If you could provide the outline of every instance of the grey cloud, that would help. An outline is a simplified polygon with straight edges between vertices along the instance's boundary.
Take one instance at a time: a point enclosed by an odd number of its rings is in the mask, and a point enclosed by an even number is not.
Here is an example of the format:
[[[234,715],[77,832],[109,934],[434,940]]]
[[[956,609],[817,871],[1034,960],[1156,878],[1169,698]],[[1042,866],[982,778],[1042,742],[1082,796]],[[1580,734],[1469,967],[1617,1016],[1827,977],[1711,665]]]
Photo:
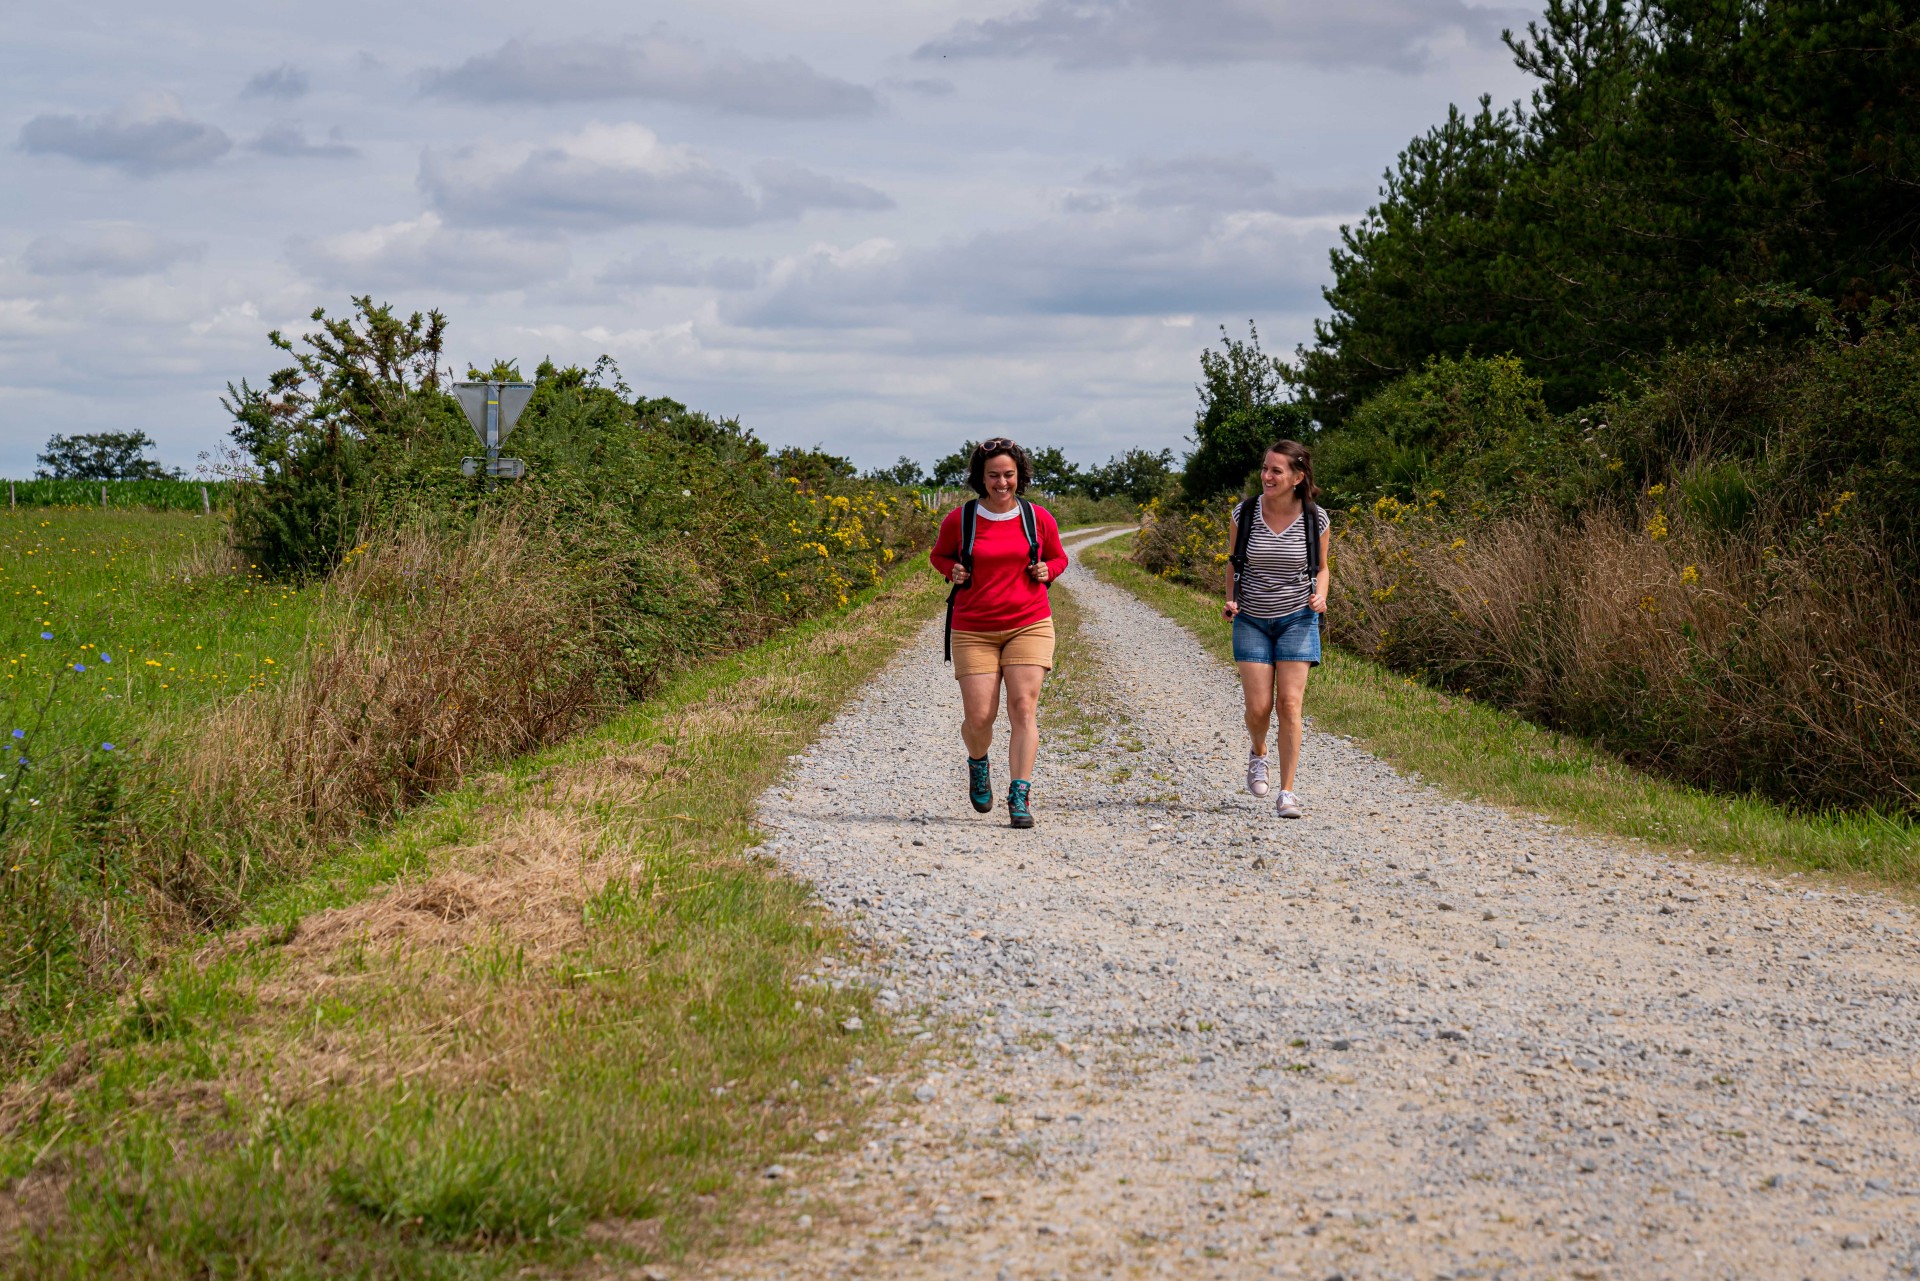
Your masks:
[[[927,97],[948,97],[958,91],[953,81],[943,78],[914,78],[901,80],[891,80],[886,82],[886,87]]]
[[[607,266],[596,278],[596,283],[617,288],[662,286],[703,287],[732,291],[751,289],[761,281],[765,269],[762,264],[739,258],[702,259],[657,245],[647,253],[630,256]]]
[[[241,96],[245,98],[267,98],[289,101],[302,97],[309,91],[310,83],[306,72],[288,63],[254,74],[243,88]]]
[[[1250,157],[1191,156],[1097,168],[1086,176],[1087,183],[1123,192],[1124,202],[1140,208],[1235,210],[1257,210],[1292,216],[1308,216],[1333,213],[1358,213],[1372,201],[1372,190],[1365,188],[1299,188],[1283,182],[1272,167]],[[1114,199],[1099,193],[1073,192],[1063,200],[1068,210],[1093,211],[1112,206]]]
[[[1425,65],[1433,42],[1455,36],[1487,42],[1528,15],[1521,11],[1477,8],[1456,0],[1345,0],[1337,5],[1318,0],[1039,0],[1029,7],[1004,17],[961,23],[915,52],[919,58],[1041,57],[1067,68],[1113,67],[1137,63],[1187,65],[1272,61],[1413,71]]]
[[[731,317],[748,325],[837,327],[880,325],[903,309],[942,308],[988,315],[1156,316],[1227,309],[1310,309],[1316,302],[1325,256],[1335,233],[1299,230],[1269,215],[1215,217],[1196,211],[1126,211],[1093,218],[1065,218],[979,235],[936,248],[901,252],[816,253],[776,268],[769,292],[730,308]]]
[[[762,190],[762,214],[768,219],[795,218],[808,209],[884,210],[894,208],[894,201],[883,193],[861,183],[820,174],[784,161],[769,161],[755,166],[754,175]]]
[[[428,93],[477,101],[549,102],[618,99],[647,99],[687,103],[735,113],[780,117],[817,117],[870,114],[878,105],[871,89],[818,73],[798,58],[755,60],[733,51],[713,50],[657,26],[651,33],[608,40],[582,38],[561,43],[516,39],[459,65],[428,72],[423,82]]]
[[[563,242],[490,231],[446,227],[436,215],[429,213],[417,219],[334,236],[297,239],[288,246],[288,259],[297,267],[325,283],[365,291],[411,288],[433,288],[473,294],[486,294],[521,289],[553,280],[567,272],[571,254]]]
[[[252,150],[277,157],[299,159],[338,159],[356,157],[359,153],[358,149],[339,140],[336,130],[327,142],[310,142],[301,127],[294,124],[280,124],[268,128],[247,145]]]
[[[140,176],[208,165],[231,149],[231,140],[221,128],[188,118],[172,94],[155,94],[138,98],[101,115],[42,114],[28,121],[20,130],[19,146],[30,153],[63,155],[80,162],[110,166]]]
[[[94,275],[128,277],[159,273],[175,263],[200,259],[205,255],[206,245],[166,238],[142,228],[124,224],[99,227],[74,236],[43,236],[32,241],[24,250],[23,261],[29,272],[47,276]]]
[[[466,147],[444,155],[430,150],[422,155],[418,184],[434,208],[453,222],[474,225],[564,227],[592,230],[651,223],[722,227],[793,218],[810,209],[884,209],[893,204],[882,192],[776,161],[759,167],[760,193],[688,149],[663,143],[642,125],[596,125],[545,145],[516,149]]]

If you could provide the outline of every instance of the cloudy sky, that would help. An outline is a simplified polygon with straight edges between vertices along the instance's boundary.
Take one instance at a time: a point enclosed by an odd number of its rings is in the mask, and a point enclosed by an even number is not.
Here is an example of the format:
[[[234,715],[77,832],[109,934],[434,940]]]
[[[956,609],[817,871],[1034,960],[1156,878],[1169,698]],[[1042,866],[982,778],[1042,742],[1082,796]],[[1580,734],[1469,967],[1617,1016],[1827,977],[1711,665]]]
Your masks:
[[[611,353],[635,389],[744,419],[770,442],[826,445],[866,466],[947,453],[961,438],[1001,430],[1093,463],[1131,446],[1186,448],[1200,347],[1254,318],[1269,350],[1285,352],[1309,336],[1339,226],[1363,213],[1399,147],[1458,103],[1523,91],[1498,36],[1529,13],[1459,0],[833,0],[535,6],[498,3],[115,3],[36,9],[13,31],[0,118],[0,474],[28,476],[49,432],[145,428],[167,462],[188,467],[224,436],[223,385],[279,366],[263,335],[358,294],[448,314],[450,360],[585,363]]]

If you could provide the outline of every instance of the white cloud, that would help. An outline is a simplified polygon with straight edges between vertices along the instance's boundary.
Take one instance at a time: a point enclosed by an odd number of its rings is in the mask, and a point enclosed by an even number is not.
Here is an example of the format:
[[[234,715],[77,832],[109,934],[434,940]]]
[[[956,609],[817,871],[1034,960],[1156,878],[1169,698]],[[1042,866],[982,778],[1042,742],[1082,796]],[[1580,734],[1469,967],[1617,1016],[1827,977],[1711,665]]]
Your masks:
[[[129,277],[158,273],[177,263],[200,260],[206,253],[206,244],[168,238],[132,224],[106,224],[71,235],[45,235],[29,243],[22,256],[26,269],[40,276],[96,275]]]
[[[543,145],[517,144],[466,147],[444,154],[429,150],[422,155],[418,184],[430,203],[451,222],[475,225],[557,227],[594,230],[649,223],[729,228],[796,217],[808,209],[882,209],[892,205],[886,196],[870,187],[776,162],[759,169],[760,194],[687,147],[665,143],[643,125],[596,124]]]
[[[915,52],[921,58],[1041,57],[1067,68],[1115,67],[1134,63],[1192,65],[1263,61],[1415,71],[1426,65],[1434,48],[1464,39],[1484,43],[1497,37],[1503,21],[1510,25],[1532,16],[1522,11],[1479,8],[1454,0],[1258,0],[1041,0],[1007,17],[962,22]]]
[[[645,35],[629,35],[612,40],[585,38],[556,42],[516,39],[454,67],[437,69],[427,74],[424,85],[430,94],[483,102],[553,102],[614,99],[637,99],[681,102],[736,113],[786,118],[862,115],[874,112],[878,103],[870,89],[818,73],[797,57],[757,60],[731,50],[717,50],[677,35],[661,24]]]
[[[139,96],[100,115],[44,114],[33,117],[20,129],[19,146],[30,153],[63,155],[80,162],[110,166],[141,177],[210,164],[231,149],[231,139],[218,127],[189,118],[173,94],[156,93]]]
[[[325,237],[297,239],[289,248],[289,257],[296,266],[327,283],[359,292],[427,288],[482,295],[526,288],[555,279],[566,272],[571,256],[563,242],[519,237],[496,231],[449,228],[431,211],[415,219]]]
[[[661,286],[741,290],[753,288],[764,276],[766,268],[760,263],[733,257],[704,259],[657,244],[644,253],[627,256],[607,266],[596,277],[597,283],[614,288],[642,288]]]

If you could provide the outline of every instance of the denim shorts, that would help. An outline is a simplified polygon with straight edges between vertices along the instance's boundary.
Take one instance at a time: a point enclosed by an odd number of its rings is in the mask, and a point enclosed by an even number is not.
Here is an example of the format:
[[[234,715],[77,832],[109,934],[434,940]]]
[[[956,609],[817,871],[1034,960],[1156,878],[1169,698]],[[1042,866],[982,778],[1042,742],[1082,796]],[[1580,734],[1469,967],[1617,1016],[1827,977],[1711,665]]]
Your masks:
[[[1238,613],[1233,620],[1232,631],[1233,654],[1236,662],[1268,664],[1303,661],[1316,666],[1322,661],[1319,616],[1310,606],[1287,615],[1275,618],[1257,618]]]

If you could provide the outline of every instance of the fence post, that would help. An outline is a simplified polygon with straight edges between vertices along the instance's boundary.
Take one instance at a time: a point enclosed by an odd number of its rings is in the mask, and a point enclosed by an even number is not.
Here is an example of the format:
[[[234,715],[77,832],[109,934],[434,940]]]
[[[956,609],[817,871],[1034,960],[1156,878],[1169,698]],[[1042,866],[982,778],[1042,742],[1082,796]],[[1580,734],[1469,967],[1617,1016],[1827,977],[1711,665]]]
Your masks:
[[[203,505],[203,515],[210,517],[210,501],[207,486],[201,485],[201,493]]]
[[[9,507],[12,509],[17,507],[17,501],[15,491],[15,481],[9,480]]]
[[[101,487],[101,505],[104,511],[107,507],[108,503],[107,492],[107,487],[103,484]]]

